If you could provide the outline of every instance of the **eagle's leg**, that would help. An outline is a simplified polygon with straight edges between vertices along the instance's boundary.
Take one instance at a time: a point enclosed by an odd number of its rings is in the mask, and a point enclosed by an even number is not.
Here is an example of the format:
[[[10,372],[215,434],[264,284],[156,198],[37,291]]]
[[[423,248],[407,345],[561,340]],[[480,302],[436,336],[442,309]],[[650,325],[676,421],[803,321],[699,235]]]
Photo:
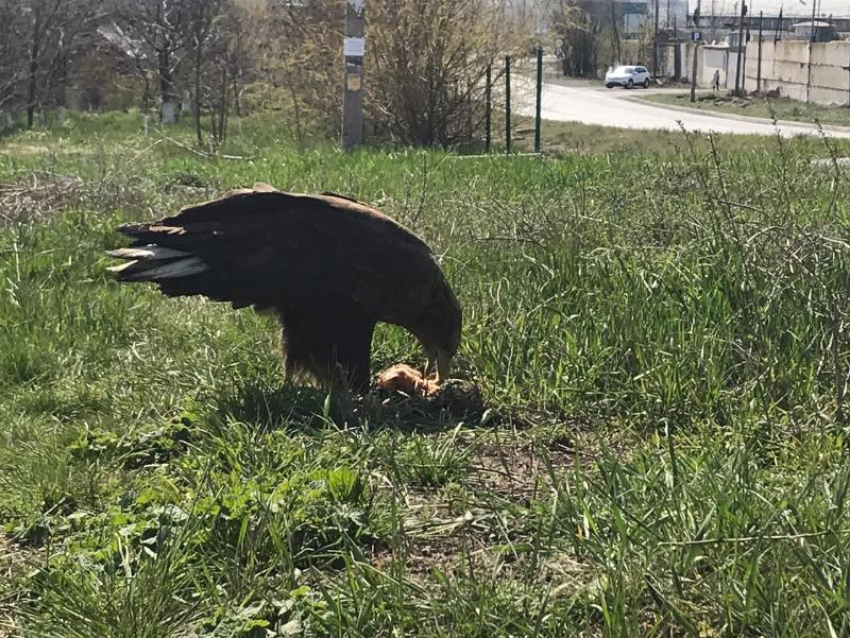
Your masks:
[[[331,382],[349,390],[360,393],[368,391],[371,380],[371,344],[374,327],[374,322],[370,325],[346,326],[344,333],[333,338],[333,343],[329,363],[333,367]]]
[[[436,368],[436,353],[426,350],[426,358],[427,356],[425,367],[423,371],[423,377],[427,379]]]
[[[376,321],[351,313],[341,312],[330,317],[321,317],[286,311],[279,313],[282,325],[281,342],[286,376],[297,380],[306,377],[312,377],[326,386],[342,387],[358,392],[367,391],[371,381],[370,367],[371,343]]]

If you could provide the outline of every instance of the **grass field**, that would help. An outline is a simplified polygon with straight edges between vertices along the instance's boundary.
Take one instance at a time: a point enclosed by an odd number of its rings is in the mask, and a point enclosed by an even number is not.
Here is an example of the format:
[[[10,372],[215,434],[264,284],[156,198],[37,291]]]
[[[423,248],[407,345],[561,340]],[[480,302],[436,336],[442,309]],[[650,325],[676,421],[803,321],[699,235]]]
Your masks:
[[[850,360],[850,216],[847,175],[836,166],[813,168],[810,159],[848,151],[819,140],[710,140],[670,135],[623,138],[601,129],[559,128],[561,151],[551,158],[465,158],[439,151],[376,149],[345,155],[326,145],[297,150],[284,129],[250,120],[234,123],[226,158],[192,148],[189,129],[143,137],[134,116],[75,117],[49,130],[16,134],[0,144],[0,634],[61,637],[296,636],[850,636],[850,458],[845,399]],[[420,233],[439,253],[464,309],[465,327],[456,375],[480,387],[482,402],[451,409],[396,397],[365,399],[343,420],[320,391],[287,385],[281,378],[274,324],[267,318],[196,299],[170,301],[146,286],[118,286],[107,278],[105,250],[120,243],[114,226],[127,219],[149,219],[255,180],[296,191],[337,191],[376,205]],[[374,369],[400,361],[423,363],[411,337],[383,327],[374,341]]]
[[[647,101],[752,117],[809,123],[818,122],[824,125],[850,126],[850,110],[845,106],[828,106],[811,103],[806,103],[787,98],[766,98],[759,96],[752,96],[737,98],[726,95],[704,93],[698,94],[696,102],[691,103],[689,93],[680,92],[676,94],[657,94],[644,97]]]

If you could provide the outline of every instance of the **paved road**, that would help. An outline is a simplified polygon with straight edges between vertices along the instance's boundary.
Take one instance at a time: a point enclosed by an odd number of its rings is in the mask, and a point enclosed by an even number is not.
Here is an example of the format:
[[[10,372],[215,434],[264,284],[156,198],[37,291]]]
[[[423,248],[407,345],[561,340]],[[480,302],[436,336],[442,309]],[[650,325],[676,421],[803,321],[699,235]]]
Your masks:
[[[544,119],[560,121],[576,121],[589,124],[639,129],[680,129],[679,120],[688,131],[746,134],[776,135],[776,129],[772,123],[763,123],[665,108],[633,99],[637,95],[644,95],[658,90],[637,89],[628,91],[594,86],[579,87],[545,84],[543,90],[542,115]],[[519,94],[524,99],[515,109],[525,115],[534,116],[533,86],[523,79],[518,81]],[[782,124],[778,127],[782,136],[807,135],[818,135],[817,127],[801,124]],[[829,129],[826,134],[833,137],[850,138],[850,130],[844,131]]]

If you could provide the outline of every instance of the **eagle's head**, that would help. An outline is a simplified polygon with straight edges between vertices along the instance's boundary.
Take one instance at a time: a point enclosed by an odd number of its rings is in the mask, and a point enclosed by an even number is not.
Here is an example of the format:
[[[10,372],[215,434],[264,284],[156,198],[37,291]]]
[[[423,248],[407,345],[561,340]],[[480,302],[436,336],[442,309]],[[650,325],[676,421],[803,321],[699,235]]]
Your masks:
[[[421,343],[428,357],[428,365],[429,371],[436,362],[438,382],[444,381],[450,374],[452,360],[459,348],[462,325],[462,312],[458,300],[445,278],[440,273],[431,287],[423,310],[409,328]]]

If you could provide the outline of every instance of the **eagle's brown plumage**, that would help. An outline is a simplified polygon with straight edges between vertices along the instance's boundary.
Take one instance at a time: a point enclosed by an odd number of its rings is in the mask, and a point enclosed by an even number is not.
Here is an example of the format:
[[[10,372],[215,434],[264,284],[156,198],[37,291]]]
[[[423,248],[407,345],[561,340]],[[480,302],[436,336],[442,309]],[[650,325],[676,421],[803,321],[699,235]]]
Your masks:
[[[336,195],[304,195],[281,192],[260,184],[251,189],[238,190],[212,202],[182,209],[178,214],[155,222],[124,225],[118,230],[133,239],[129,247],[108,252],[129,262],[111,269],[119,281],[154,282],[166,296],[202,295],[240,308],[250,306],[275,313],[281,322],[286,375],[296,378],[308,376],[328,384],[338,379],[336,372],[343,371],[354,388],[362,389],[369,385],[371,339],[377,321],[403,326],[421,342],[431,362],[437,361],[438,379],[445,377],[460,341],[461,309],[429,247],[412,233],[376,209]]]

